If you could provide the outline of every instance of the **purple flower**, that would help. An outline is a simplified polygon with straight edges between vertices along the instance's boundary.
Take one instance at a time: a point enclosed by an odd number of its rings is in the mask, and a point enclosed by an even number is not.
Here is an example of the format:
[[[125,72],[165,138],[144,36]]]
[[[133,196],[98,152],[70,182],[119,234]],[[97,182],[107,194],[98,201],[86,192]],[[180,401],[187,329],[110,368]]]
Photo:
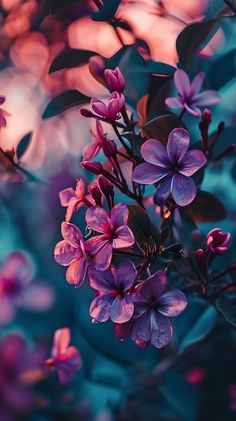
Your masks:
[[[83,150],[83,160],[85,161],[89,161],[93,158],[97,156],[100,150],[101,150],[101,148],[107,157],[107,152],[112,151],[111,154],[117,153],[116,152],[116,146],[114,141],[106,138],[106,135],[104,134],[102,126],[99,120],[97,118],[96,123],[96,132],[91,131],[93,136],[93,140],[90,144],[86,145],[84,149]]]
[[[89,196],[86,192],[85,182],[81,179],[77,179],[76,189],[71,188],[67,188],[59,192],[59,196],[60,200],[62,206],[67,207],[66,215],[65,219],[68,223],[72,217],[73,213],[74,213],[79,210],[79,208],[83,205],[87,205],[91,206],[95,204],[94,200],[90,197]]]
[[[165,102],[168,107],[175,109],[185,109],[191,114],[198,117],[201,113],[199,107],[211,106],[217,104],[220,100],[220,95],[213,90],[207,90],[203,92],[199,93],[201,89],[205,76],[205,73],[203,72],[198,73],[194,78],[191,83],[187,74],[184,70],[179,69],[175,71],[174,79],[176,88],[180,97],[171,97],[166,99]]]
[[[141,146],[141,152],[143,157],[146,162],[142,163],[135,167],[132,178],[136,182],[142,184],[150,184],[159,183],[156,195],[157,201],[162,204],[166,201],[170,193],[176,203],[180,206],[185,206],[192,202],[196,195],[196,188],[195,183],[190,177],[203,166],[207,163],[205,155],[199,150],[188,150],[190,142],[190,135],[185,129],[177,128],[170,132],[166,149],[159,140],[153,139],[149,139]]]
[[[52,352],[51,357],[45,361],[45,365],[49,367],[55,367],[58,373],[59,378],[60,382],[64,385],[71,381],[75,377],[76,373],[81,366],[81,357],[79,352],[77,348],[73,346],[69,346],[71,336],[69,328],[65,327],[57,330],[54,334]]]
[[[118,67],[117,66],[114,70],[108,69],[105,70],[104,73],[108,87],[111,92],[116,91],[120,93],[121,93],[124,91],[125,87],[125,81],[123,76]]]
[[[108,270],[102,272],[97,270],[92,265],[90,268],[88,274],[90,281],[90,286],[99,292],[99,294],[92,302],[90,308],[90,315],[97,321],[102,322],[106,321],[110,318],[115,323],[124,323],[131,319],[134,311],[134,305],[132,301],[132,297],[129,291],[134,284],[137,274],[134,264],[130,261],[126,261],[115,267],[113,266]]]
[[[208,233],[206,241],[207,245],[207,252],[211,254],[223,254],[227,252],[228,250],[228,245],[230,241],[231,235],[230,233],[222,233],[221,229],[219,228],[214,228]]]
[[[56,262],[64,266],[68,266],[66,274],[66,279],[68,283],[73,284],[77,287],[81,287],[85,280],[87,272],[88,264],[88,259],[87,259],[83,235],[79,228],[73,224],[65,222],[62,222],[61,227],[61,232],[64,239],[58,243],[55,248],[54,255]]]
[[[96,269],[103,271],[107,269],[110,265],[112,257],[112,250],[132,246],[135,242],[133,234],[129,227],[127,226],[128,218],[128,207],[124,204],[121,203],[112,208],[110,216],[106,210],[98,206],[92,207],[89,208],[86,213],[86,221],[89,228],[95,231],[99,234],[86,241],[86,248],[94,257]]]
[[[125,101],[125,99],[124,95],[119,93],[119,92],[114,91],[110,96],[107,104],[100,100],[95,98],[93,98],[91,102],[92,110],[97,114],[94,114],[88,110],[82,108],[81,111],[82,115],[86,117],[101,117],[111,122],[112,122],[120,118],[120,114],[119,114],[124,105]]]
[[[137,293],[135,300],[135,309],[133,317],[134,321],[131,332],[131,337],[136,344],[143,347],[150,342],[157,348],[161,348],[170,342],[173,332],[172,326],[168,318],[179,315],[185,308],[187,304],[186,296],[181,291],[177,289],[166,291],[166,277],[164,272],[158,271],[136,287]]]

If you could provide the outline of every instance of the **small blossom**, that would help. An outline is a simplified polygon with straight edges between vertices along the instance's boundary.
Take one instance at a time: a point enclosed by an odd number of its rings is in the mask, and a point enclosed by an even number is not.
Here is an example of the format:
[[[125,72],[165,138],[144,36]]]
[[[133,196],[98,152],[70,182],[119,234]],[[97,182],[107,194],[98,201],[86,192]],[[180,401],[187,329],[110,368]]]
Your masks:
[[[68,283],[73,284],[77,287],[81,287],[85,280],[87,272],[88,264],[88,259],[87,259],[83,235],[79,228],[73,224],[66,222],[62,222],[61,227],[61,232],[64,240],[60,241],[55,247],[54,256],[57,263],[64,266],[68,266],[66,274],[66,279]]]
[[[117,66],[114,70],[108,69],[107,68],[104,72],[108,87],[111,92],[116,91],[120,93],[121,93],[124,91],[125,87],[125,81],[123,76],[118,67]]]
[[[139,346],[144,347],[150,342],[157,348],[161,348],[170,342],[173,332],[172,326],[168,317],[178,316],[185,308],[187,304],[186,296],[181,291],[177,289],[166,291],[166,284],[167,280],[164,272],[158,271],[136,287],[136,298],[134,299],[135,307],[133,318],[134,320],[131,332],[131,336],[134,342]]]
[[[179,206],[185,206],[192,202],[196,195],[196,188],[195,183],[190,177],[203,166],[207,163],[205,155],[199,150],[188,150],[190,142],[190,135],[185,129],[177,128],[170,132],[166,149],[159,140],[153,139],[149,139],[141,146],[141,152],[143,157],[146,162],[142,163],[135,167],[132,178],[136,182],[142,184],[150,184],[159,183],[156,195],[157,202],[163,204],[171,193],[174,200]]]
[[[8,114],[4,109],[0,108],[0,128],[2,127],[6,127],[7,124],[6,117]],[[1,105],[5,102],[5,98],[4,96],[0,96],[0,105]]]
[[[124,95],[117,92],[113,92],[110,96],[107,104],[100,100],[95,98],[93,98],[91,102],[92,110],[97,114],[91,115],[95,117],[97,116],[101,117],[111,122],[112,122],[120,118],[120,114],[119,114],[124,105],[125,101],[125,99]],[[81,113],[86,117],[92,116],[83,112],[88,110],[85,109],[81,109]]]
[[[227,252],[228,250],[228,245],[230,241],[231,235],[230,233],[222,233],[221,229],[220,228],[216,228],[214,229],[213,229],[208,233],[206,241],[207,245],[207,252],[211,254],[223,254]]]
[[[101,149],[102,149],[105,155],[108,156],[107,152],[108,148],[112,151],[114,151],[111,153],[116,153],[116,146],[114,141],[106,138],[106,136],[103,131],[102,125],[98,119],[96,119],[96,130],[95,132],[91,131],[93,136],[93,140],[90,144],[86,145],[84,149],[83,150],[83,160],[85,161],[89,161],[93,158],[97,156]]]
[[[57,371],[59,378],[60,382],[64,385],[70,382],[75,376],[77,372],[81,366],[81,357],[79,352],[77,348],[73,346],[69,346],[71,338],[70,329],[66,327],[57,330],[54,334],[52,352],[51,357],[45,361],[45,365],[49,367],[55,367]]]
[[[199,93],[201,89],[205,77],[205,73],[203,72],[198,73],[192,81],[191,84],[187,74],[184,70],[179,69],[175,71],[174,79],[176,88],[180,97],[171,97],[166,99],[165,102],[168,107],[175,109],[184,109],[194,116],[200,116],[201,112],[199,107],[211,106],[217,104],[220,100],[220,95],[213,90],[207,90],[203,92]]]
[[[73,213],[74,213],[79,210],[80,207],[84,205],[91,206],[95,203],[93,199],[86,193],[86,189],[85,182],[81,179],[77,179],[76,189],[71,188],[67,188],[59,192],[59,196],[61,204],[63,207],[67,207],[66,215],[65,219],[68,223],[72,217]]]
[[[126,261],[115,267],[113,266],[108,270],[101,272],[92,266],[89,268],[89,274],[90,286],[99,292],[99,294],[92,302],[90,308],[90,315],[97,321],[102,322],[106,321],[110,318],[115,323],[124,323],[131,319],[134,311],[134,305],[132,301],[132,297],[129,291],[135,281],[137,274],[134,264],[130,261]]]
[[[120,203],[111,210],[110,214],[104,209],[97,206],[89,208],[86,213],[86,220],[88,227],[99,234],[86,241],[86,248],[94,257],[96,269],[103,271],[107,269],[110,265],[112,257],[112,249],[118,249],[132,246],[135,240],[132,232],[127,225],[128,219],[128,207],[124,204]]]

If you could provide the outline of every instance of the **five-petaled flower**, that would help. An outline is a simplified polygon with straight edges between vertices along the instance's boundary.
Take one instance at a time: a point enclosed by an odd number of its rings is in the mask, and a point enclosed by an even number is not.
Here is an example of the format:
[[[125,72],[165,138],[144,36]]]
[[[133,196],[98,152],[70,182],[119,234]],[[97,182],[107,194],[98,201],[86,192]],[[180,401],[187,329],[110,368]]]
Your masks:
[[[207,247],[207,252],[210,254],[223,254],[227,252],[228,250],[228,245],[230,241],[231,235],[228,231],[228,233],[223,233],[220,228],[214,228],[208,233],[206,241]]]
[[[113,207],[110,214],[104,209],[98,206],[88,208],[85,216],[88,227],[99,234],[91,238],[86,241],[86,248],[90,254],[94,256],[94,258],[96,269],[103,271],[107,269],[110,265],[112,257],[112,249],[118,249],[132,246],[135,242],[133,234],[131,230],[127,225],[128,219],[128,209],[127,205],[121,203]]]
[[[85,280],[87,272],[88,265],[88,261],[86,253],[84,240],[83,235],[79,228],[73,224],[64,221],[61,225],[61,232],[64,240],[60,241],[55,247],[54,254],[55,259],[59,264],[64,266],[68,266],[66,274],[66,279],[68,283],[73,284],[77,287],[81,287]]]
[[[99,292],[99,295],[95,297],[90,306],[90,314],[96,321],[101,322],[107,321],[110,318],[115,323],[124,323],[131,319],[134,311],[134,305],[132,299],[132,294],[130,294],[130,290],[134,284],[137,274],[134,264],[130,261],[124,261],[116,267],[112,266],[107,270],[102,272],[97,270],[91,265],[88,272],[90,282],[90,286]]]
[[[71,381],[75,376],[80,367],[82,362],[80,354],[77,348],[73,346],[69,346],[71,338],[70,329],[66,327],[55,331],[53,341],[53,345],[52,350],[51,357],[45,361],[45,366],[56,368],[59,378],[60,382],[64,385]]]
[[[96,121],[96,130],[95,132],[91,131],[93,138],[92,142],[90,144],[86,145],[84,149],[83,150],[83,160],[85,161],[89,161],[93,158],[97,156],[101,149],[102,149],[105,155],[107,156],[107,152],[111,150],[114,154],[116,151],[116,146],[114,141],[106,138],[106,134],[104,134],[102,126],[99,120],[97,118]]]
[[[185,129],[177,128],[170,132],[166,149],[161,142],[155,139],[149,139],[141,146],[141,152],[143,157],[146,162],[140,164],[135,167],[132,178],[136,182],[142,184],[148,184],[159,183],[157,189],[156,198],[159,204],[163,204],[171,193],[174,200],[179,206],[185,206],[192,202],[196,195],[196,188],[195,183],[190,177],[203,166],[207,163],[205,155],[199,150],[188,150],[190,142],[190,135]]]
[[[166,105],[171,108],[176,109],[184,109],[194,116],[199,116],[201,112],[199,107],[211,106],[217,104],[220,100],[220,95],[213,90],[207,90],[203,92],[199,93],[201,89],[205,76],[205,73],[203,72],[198,73],[194,78],[191,83],[187,74],[183,69],[177,69],[174,76],[175,85],[179,95],[179,97],[170,97],[165,100]]]
[[[67,188],[59,192],[59,196],[60,200],[62,206],[67,207],[66,215],[65,219],[68,223],[72,217],[73,213],[74,213],[79,210],[79,208],[83,205],[91,206],[95,204],[95,203],[92,197],[87,193],[86,194],[86,189],[85,182],[81,179],[77,179],[76,189],[71,188]]]
[[[185,309],[187,302],[185,295],[180,290],[176,289],[166,291],[166,285],[167,281],[165,273],[161,271],[159,271],[140,283],[136,288],[136,292],[134,301],[135,307],[133,318],[134,319],[131,331],[131,337],[136,344],[142,347],[151,342],[156,348],[161,348],[170,342],[173,332],[172,325],[168,318],[169,317],[177,316]]]

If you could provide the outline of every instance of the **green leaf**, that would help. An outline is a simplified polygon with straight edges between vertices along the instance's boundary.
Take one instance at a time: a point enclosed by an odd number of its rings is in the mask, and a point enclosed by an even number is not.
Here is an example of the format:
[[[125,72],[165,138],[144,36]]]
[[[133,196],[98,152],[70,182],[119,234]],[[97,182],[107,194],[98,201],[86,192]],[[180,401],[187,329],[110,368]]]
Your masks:
[[[30,145],[32,138],[33,131],[32,133],[32,131],[23,136],[23,137],[18,144],[16,150],[16,155],[18,159],[19,160],[25,153],[28,149]]]
[[[90,101],[90,98],[84,95],[78,91],[76,90],[70,90],[64,92],[56,97],[49,103],[44,111],[42,118],[45,119],[55,116],[59,114],[72,107],[87,103]]]
[[[170,65],[160,62],[156,62],[152,60],[147,60],[149,61],[145,61],[143,65],[132,66],[132,62],[129,68],[127,70],[128,73],[156,73],[154,74],[173,76],[176,70],[176,68]]]
[[[59,54],[53,61],[50,66],[49,73],[52,73],[59,70],[72,68],[81,66],[87,63],[88,63],[89,59],[97,53],[94,53],[94,52],[86,50],[72,49],[68,48],[59,53]]]
[[[147,212],[139,206],[137,205],[128,205],[129,211],[128,225],[131,229],[135,237],[136,242],[138,243],[142,243],[146,241],[152,237],[155,241],[159,241],[159,234],[156,228],[152,223]]]
[[[185,211],[194,221],[198,223],[209,222],[216,222],[221,220],[226,217],[226,210],[223,204],[216,196],[211,193],[203,191],[198,191],[196,196],[193,202],[189,205],[185,207]]]
[[[212,306],[205,308],[204,307],[194,320],[192,320],[191,325],[186,334],[182,339],[179,345],[179,353],[181,353],[188,348],[203,340],[211,331],[214,327],[216,323],[217,319],[217,313],[214,307]]]
[[[234,295],[225,294],[224,296],[223,294],[217,298],[216,302],[216,306],[217,308],[226,320],[234,326],[236,327],[236,296]]]
[[[146,123],[145,124],[142,129],[143,133],[148,137],[155,138],[162,142],[165,146],[167,143],[168,137],[170,133],[174,128],[178,127],[182,127],[181,123],[180,123],[178,118],[176,116],[167,114],[160,117],[155,118],[151,120]]]
[[[121,0],[103,0],[103,4],[99,7],[99,11],[95,13],[92,14],[92,19],[96,21],[105,21],[109,22],[113,19],[116,12],[119,6]]]

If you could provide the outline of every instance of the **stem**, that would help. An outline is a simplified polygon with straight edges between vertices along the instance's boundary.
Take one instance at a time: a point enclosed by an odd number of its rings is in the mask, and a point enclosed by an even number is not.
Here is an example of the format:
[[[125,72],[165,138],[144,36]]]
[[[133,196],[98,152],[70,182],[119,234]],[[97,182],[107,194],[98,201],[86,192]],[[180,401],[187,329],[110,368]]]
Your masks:
[[[133,155],[133,154],[129,147],[127,146],[119,132],[118,127],[117,129],[116,123],[113,122],[111,123],[113,128],[115,132],[115,133],[120,141],[123,147],[124,147],[128,154]]]
[[[180,113],[178,117],[179,120],[181,121],[182,118],[186,111],[186,110],[187,109],[183,108]]]
[[[231,283],[226,285],[217,292],[218,293],[212,294],[214,295],[210,298],[214,297],[215,298],[219,296],[219,294],[220,296],[222,292],[224,292],[232,287],[236,286],[236,281],[234,281]]]
[[[236,264],[232,264],[234,265],[229,266],[226,270],[214,276],[211,280],[212,281],[214,281],[220,278],[233,271],[236,270]]]

